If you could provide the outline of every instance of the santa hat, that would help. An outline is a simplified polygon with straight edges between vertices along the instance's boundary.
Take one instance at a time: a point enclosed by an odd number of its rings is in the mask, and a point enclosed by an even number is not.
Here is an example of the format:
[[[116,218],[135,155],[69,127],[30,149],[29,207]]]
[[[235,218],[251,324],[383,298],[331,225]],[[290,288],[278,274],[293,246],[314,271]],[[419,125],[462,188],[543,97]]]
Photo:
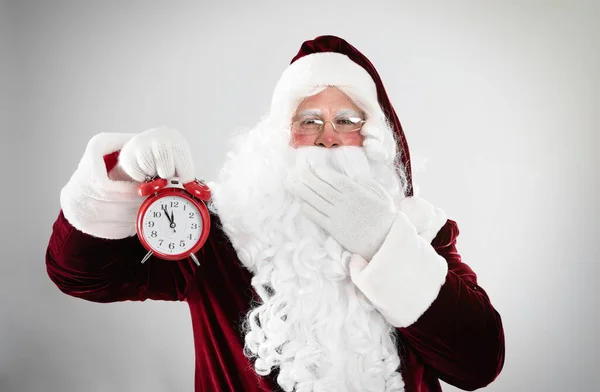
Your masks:
[[[395,134],[401,156],[401,162],[406,173],[408,187],[406,196],[413,196],[412,176],[409,150],[405,135],[397,115],[388,97],[380,77],[372,63],[360,52],[345,40],[335,36],[327,35],[303,42],[299,51],[283,73],[274,90],[271,107],[271,113],[280,113],[288,117],[291,108],[283,105],[297,105],[297,101],[290,103],[289,97],[299,96],[307,87],[322,86],[329,86],[350,87],[360,95],[376,97],[380,107],[385,115]]]

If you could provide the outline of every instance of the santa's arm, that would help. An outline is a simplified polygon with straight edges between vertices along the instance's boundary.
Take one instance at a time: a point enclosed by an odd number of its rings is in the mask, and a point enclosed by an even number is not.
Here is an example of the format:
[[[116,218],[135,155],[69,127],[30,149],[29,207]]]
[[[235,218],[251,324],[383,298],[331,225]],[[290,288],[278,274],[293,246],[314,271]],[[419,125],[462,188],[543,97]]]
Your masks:
[[[356,255],[352,265],[352,278],[357,285],[386,318],[397,328],[404,341],[441,380],[464,390],[473,390],[489,384],[499,375],[504,363],[504,335],[501,317],[492,305],[486,292],[478,285],[476,275],[469,266],[462,262],[456,247],[458,228],[455,222],[447,219],[443,211],[435,208],[421,198],[407,198],[382,247],[368,264]]]
[[[118,151],[133,134],[104,133],[96,135],[91,139],[75,172],[61,191],[60,198],[61,209],[53,226],[46,252],[46,266],[49,277],[61,291],[72,296],[96,302],[155,299],[160,300],[184,300],[188,284],[192,278],[195,265],[190,259],[176,262],[166,261],[153,257],[142,264],[141,260],[147,253],[136,236],[135,221],[138,209],[143,199],[136,194],[137,183],[113,180],[108,174],[115,165]],[[197,253],[201,263],[204,251]]]

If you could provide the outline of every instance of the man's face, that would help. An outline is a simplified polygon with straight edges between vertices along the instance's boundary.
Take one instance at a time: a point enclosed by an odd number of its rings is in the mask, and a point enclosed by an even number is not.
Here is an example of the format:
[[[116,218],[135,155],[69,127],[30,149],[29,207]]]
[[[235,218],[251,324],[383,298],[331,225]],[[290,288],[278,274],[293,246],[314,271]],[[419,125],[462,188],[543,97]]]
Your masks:
[[[359,118],[365,120],[361,110],[348,99],[348,97],[335,87],[328,87],[323,91],[316,95],[307,98],[299,105],[293,117],[292,121],[298,123],[304,121],[320,120],[325,122],[322,131],[312,134],[304,134],[296,132],[292,128],[290,144],[295,148],[303,146],[318,146],[328,148],[333,148],[343,146],[362,146],[363,138],[359,131],[349,132],[337,132],[329,121],[336,124],[341,123],[347,119],[352,119]]]

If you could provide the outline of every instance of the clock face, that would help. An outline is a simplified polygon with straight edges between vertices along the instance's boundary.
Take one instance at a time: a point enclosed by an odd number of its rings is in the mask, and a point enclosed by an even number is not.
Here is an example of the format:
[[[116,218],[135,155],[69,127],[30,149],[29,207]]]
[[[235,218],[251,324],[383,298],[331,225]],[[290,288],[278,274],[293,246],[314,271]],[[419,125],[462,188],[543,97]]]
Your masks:
[[[185,198],[174,195],[170,195],[159,198],[149,205],[143,217],[142,223],[143,227],[142,234],[148,244],[154,251],[169,255],[178,255],[191,250],[198,242],[202,233],[202,219],[199,211],[195,204]]]

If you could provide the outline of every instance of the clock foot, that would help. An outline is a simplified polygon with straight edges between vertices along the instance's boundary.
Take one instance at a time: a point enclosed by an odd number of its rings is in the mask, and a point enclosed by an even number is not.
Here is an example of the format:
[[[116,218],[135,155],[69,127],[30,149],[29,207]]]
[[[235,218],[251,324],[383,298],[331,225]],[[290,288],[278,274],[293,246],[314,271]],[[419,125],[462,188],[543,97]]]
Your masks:
[[[144,263],[152,256],[153,252],[151,251],[149,251],[142,260],[141,262],[142,264]]]
[[[190,256],[193,260],[197,266],[201,266],[200,265],[199,261],[194,253],[191,253]]]

